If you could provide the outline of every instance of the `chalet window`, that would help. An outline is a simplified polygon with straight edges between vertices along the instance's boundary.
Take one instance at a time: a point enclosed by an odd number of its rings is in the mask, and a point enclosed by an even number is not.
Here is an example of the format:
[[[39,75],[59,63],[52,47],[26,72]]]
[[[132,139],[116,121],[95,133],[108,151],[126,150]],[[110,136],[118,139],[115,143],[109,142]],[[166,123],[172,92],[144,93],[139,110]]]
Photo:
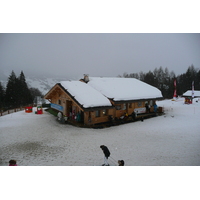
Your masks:
[[[100,117],[100,111],[98,110],[95,111],[95,116],[98,117]]]
[[[121,105],[117,105],[115,106],[116,110],[120,110],[121,109]]]
[[[107,110],[103,110],[103,112],[102,110],[103,116],[107,115]]]
[[[138,107],[142,107],[142,102],[138,102]]]
[[[132,108],[132,103],[129,103],[129,108]]]
[[[126,110],[126,104],[124,104],[126,103],[122,104],[122,110]]]
[[[61,100],[59,98],[58,103],[60,106],[61,104]]]

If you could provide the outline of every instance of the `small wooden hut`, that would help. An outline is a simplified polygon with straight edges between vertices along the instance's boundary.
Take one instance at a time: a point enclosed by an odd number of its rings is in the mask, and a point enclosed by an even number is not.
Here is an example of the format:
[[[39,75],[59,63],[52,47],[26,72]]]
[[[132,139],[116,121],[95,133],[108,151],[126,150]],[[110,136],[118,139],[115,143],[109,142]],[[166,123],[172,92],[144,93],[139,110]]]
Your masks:
[[[189,90],[187,91],[182,95],[185,99],[185,104],[192,104],[193,100],[193,98],[200,98],[200,91],[194,90],[195,91]]]

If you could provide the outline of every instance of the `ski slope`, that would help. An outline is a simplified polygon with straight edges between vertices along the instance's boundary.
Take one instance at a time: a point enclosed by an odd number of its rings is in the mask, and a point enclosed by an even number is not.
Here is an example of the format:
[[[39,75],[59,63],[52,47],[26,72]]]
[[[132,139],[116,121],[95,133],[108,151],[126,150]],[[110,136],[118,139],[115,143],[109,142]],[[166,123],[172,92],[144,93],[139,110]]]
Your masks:
[[[111,153],[111,157],[116,161],[110,160],[110,165],[113,166],[117,165],[116,160],[123,159],[126,166],[193,166],[200,165],[200,125],[199,121],[200,117],[200,102],[185,106],[183,98],[176,101],[166,100],[157,102],[158,106],[163,106],[165,111],[165,115],[131,123],[103,129],[92,129],[75,127],[67,124],[59,124],[55,117],[46,112],[41,115],[36,115],[35,112],[31,113],[26,113],[22,111],[4,116],[0,117],[0,166],[7,166],[10,159],[16,159],[19,166],[98,166],[103,164],[103,154],[100,148],[102,144],[107,146]]]

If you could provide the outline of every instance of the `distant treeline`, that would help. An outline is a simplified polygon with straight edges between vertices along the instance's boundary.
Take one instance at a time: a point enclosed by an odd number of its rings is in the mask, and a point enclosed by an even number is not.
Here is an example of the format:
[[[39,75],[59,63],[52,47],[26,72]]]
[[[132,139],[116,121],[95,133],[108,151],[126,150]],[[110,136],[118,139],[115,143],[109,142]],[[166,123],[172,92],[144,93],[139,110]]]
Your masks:
[[[17,78],[13,70],[8,78],[8,81],[6,87],[7,88],[4,88],[0,81],[0,110],[5,110],[13,108],[15,108],[28,105],[28,104],[32,104],[35,97],[36,96],[42,96],[42,93],[36,88],[28,88],[25,77],[23,71],[21,71],[19,78],[18,76]]]
[[[196,90],[200,90],[200,70],[197,69],[196,70],[192,64],[191,66],[189,66],[186,72],[180,75],[176,76],[174,72],[173,71],[169,72],[168,68],[163,69],[162,67],[158,68],[159,69],[155,68],[154,71],[150,71],[147,73],[139,72],[141,73],[133,73],[129,74],[125,73],[124,72],[123,77],[128,78],[135,78],[140,80],[157,88],[161,91],[164,98],[173,98],[174,86],[174,81],[176,78],[176,83],[177,95],[181,95],[187,91],[188,90],[192,90],[192,83],[194,80],[194,89]],[[119,77],[121,77],[120,74]]]

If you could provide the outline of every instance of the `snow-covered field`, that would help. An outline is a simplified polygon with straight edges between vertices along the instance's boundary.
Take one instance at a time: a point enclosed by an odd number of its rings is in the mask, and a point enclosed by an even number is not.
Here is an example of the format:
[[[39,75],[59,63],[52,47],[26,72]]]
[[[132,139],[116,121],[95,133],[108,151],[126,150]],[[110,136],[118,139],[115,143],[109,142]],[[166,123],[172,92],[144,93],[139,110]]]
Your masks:
[[[165,115],[160,116],[141,121],[103,129],[96,129],[80,128],[69,125],[60,124],[56,121],[55,117],[46,112],[42,115],[37,115],[33,113],[26,113],[22,111],[4,116],[0,118],[0,171],[1,177],[0,186],[3,199],[40,199],[95,199],[168,199],[199,199],[198,184],[200,176],[199,170],[200,160],[200,102],[189,105],[183,104],[183,98],[176,101],[167,100],[156,102],[160,106],[164,106],[165,111]],[[103,154],[100,148],[102,144],[106,145],[110,149],[112,158],[109,160],[111,167],[103,167],[99,166],[103,163]],[[9,159],[16,159],[19,167],[3,167],[8,165]],[[125,162],[125,167],[115,167],[117,159],[123,159]],[[55,167],[35,167],[33,166],[53,166]],[[179,166],[178,168],[168,166]],[[33,167],[21,167],[23,166],[31,166]]]
[[[0,166],[7,166],[10,159],[16,159],[19,166],[100,166],[103,162],[103,154],[100,145],[105,144],[111,151],[110,165],[115,166],[118,159],[123,159],[126,166],[200,166],[200,102],[189,105],[183,104],[183,98],[176,101],[168,100],[157,102],[158,106],[164,106],[165,115],[152,118],[123,125],[102,129],[96,129],[80,128],[65,124],[59,124],[55,117],[46,112],[41,115],[36,115],[35,112],[31,113],[26,113],[22,111],[4,116],[0,117]]]

